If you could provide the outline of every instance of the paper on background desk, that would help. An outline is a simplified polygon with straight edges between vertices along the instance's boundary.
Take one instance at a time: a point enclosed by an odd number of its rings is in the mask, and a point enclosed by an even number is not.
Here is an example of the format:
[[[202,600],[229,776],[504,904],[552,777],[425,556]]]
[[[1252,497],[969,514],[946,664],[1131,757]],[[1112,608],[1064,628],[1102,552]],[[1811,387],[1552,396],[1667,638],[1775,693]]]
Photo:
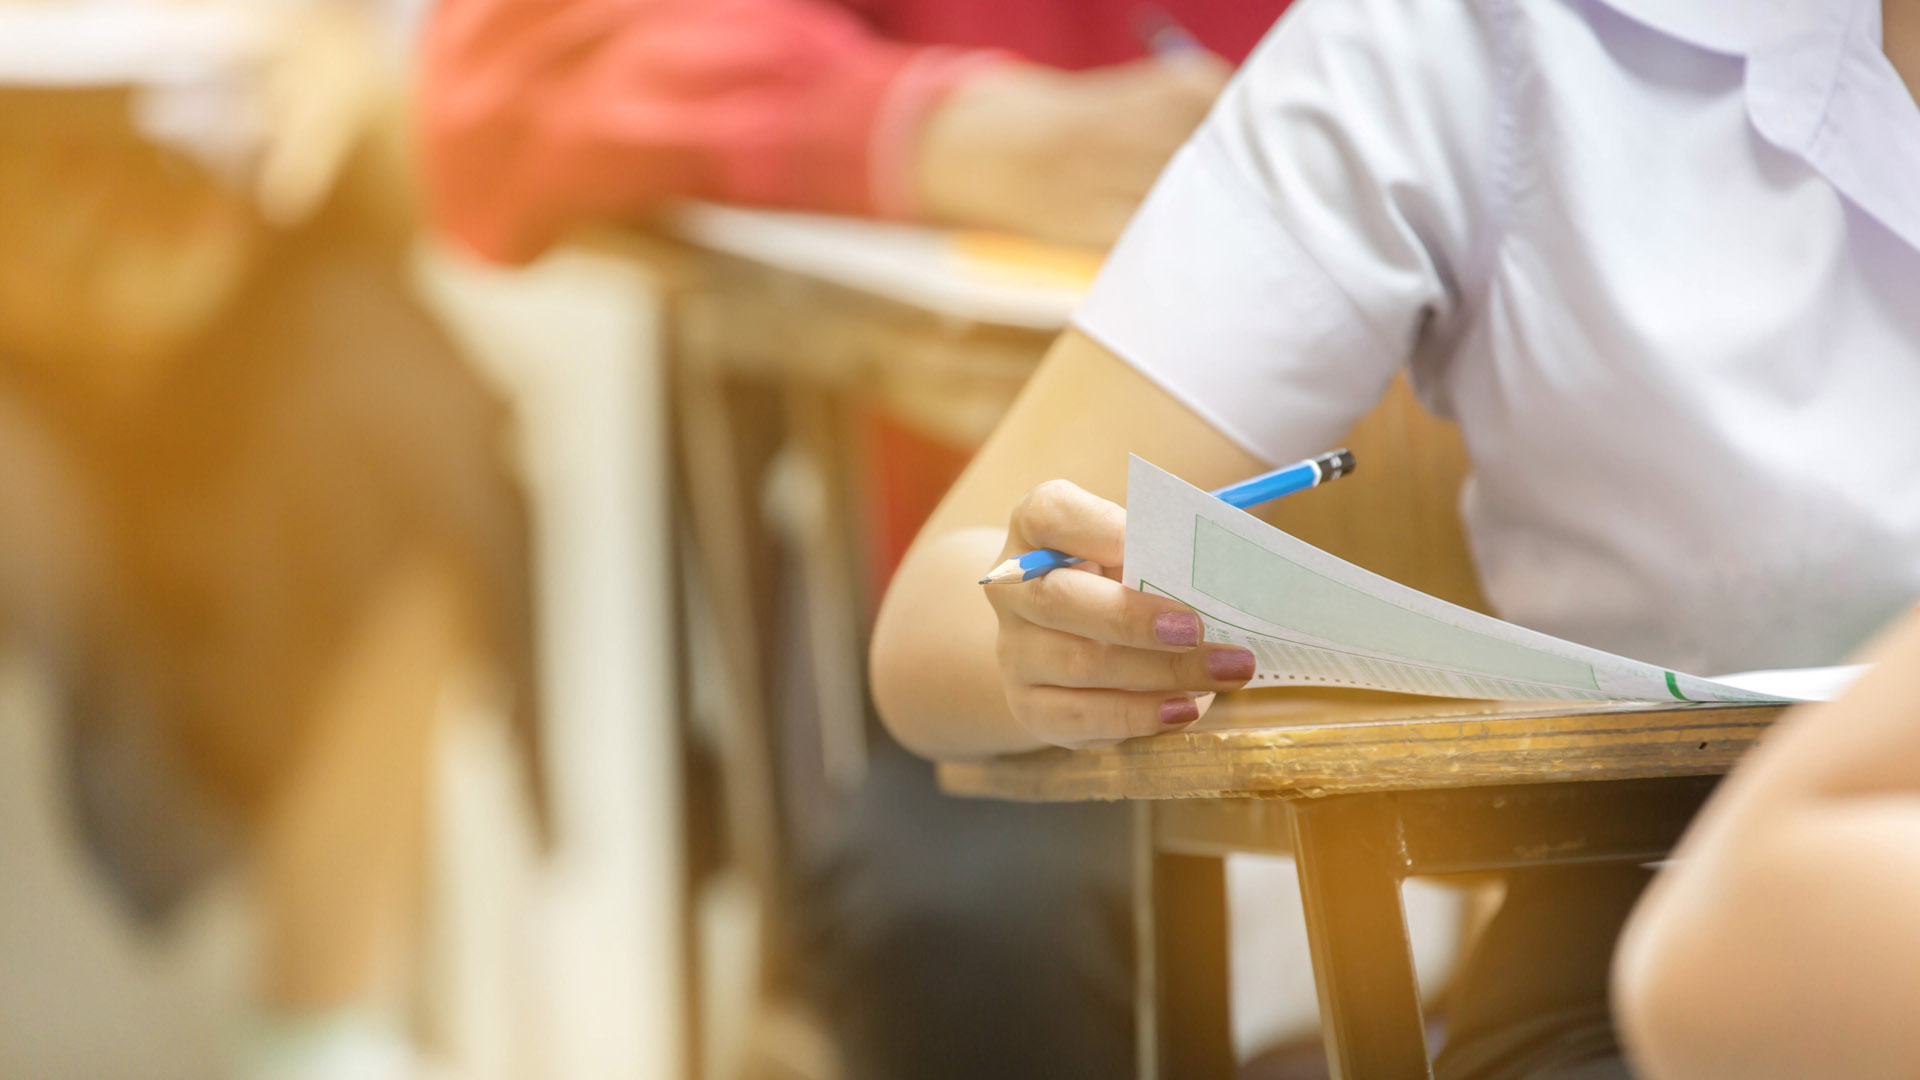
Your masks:
[[[1709,679],[1672,671],[1576,644],[1462,608],[1371,573],[1311,546],[1135,457],[1130,461],[1125,567],[1129,585],[1187,603],[1203,616],[1208,641],[1249,647],[1259,662],[1251,685],[1323,685],[1474,699],[1735,702],[1759,703],[1826,699],[1837,693],[1859,669],[1811,669]]]
[[[677,205],[666,221],[670,232],[695,245],[970,322],[1054,332],[1062,329],[1084,298],[1098,259],[1079,249],[1064,249],[1027,241],[908,224],[687,202]]]

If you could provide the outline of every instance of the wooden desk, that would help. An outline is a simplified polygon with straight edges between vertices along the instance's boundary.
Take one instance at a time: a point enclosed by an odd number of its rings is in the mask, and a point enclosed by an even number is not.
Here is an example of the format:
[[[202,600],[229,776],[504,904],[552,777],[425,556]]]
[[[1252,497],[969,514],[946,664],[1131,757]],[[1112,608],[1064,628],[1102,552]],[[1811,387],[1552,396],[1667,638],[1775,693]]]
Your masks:
[[[876,604],[868,586],[870,524],[860,494],[869,470],[851,418],[857,410],[872,409],[924,436],[954,447],[977,447],[997,423],[1061,327],[1004,326],[956,317],[725,253],[656,245],[676,262],[668,352],[689,544],[722,641],[721,661],[729,684],[723,753],[732,844],[764,884],[782,876],[783,822],[776,806],[784,780],[773,755],[780,596],[805,598],[808,674],[819,725],[816,753],[827,784],[844,792],[856,786],[864,770],[868,707],[864,678],[868,613]],[[766,497],[783,467],[786,494],[804,493],[804,506]],[[798,554],[783,565],[777,550],[782,544]]]
[[[742,870],[754,885],[760,911],[753,1002],[724,1002],[699,1020],[710,1070],[765,1054],[790,1071],[828,1039],[791,1034],[810,1025],[794,1001],[794,928],[783,918],[795,886],[789,852],[830,817],[836,799],[858,786],[864,770],[869,718],[864,663],[872,594],[864,486],[871,483],[853,415],[871,410],[936,441],[967,449],[984,440],[1061,328],[1071,303],[984,303],[971,310],[965,289],[952,290],[954,303],[933,310],[906,297],[816,273],[810,261],[833,245],[792,245],[791,221],[775,215],[774,248],[755,253],[762,238],[624,235],[603,240],[624,257],[644,263],[663,286],[665,374],[680,481],[677,502],[687,668],[704,674],[688,711],[711,719],[696,738],[702,755],[712,739],[717,793],[700,792],[701,805],[718,796],[729,868]],[[714,1016],[729,1008],[747,1017],[745,1034],[726,1031]],[[785,265],[777,258],[796,249],[807,265]],[[829,233],[868,226],[842,222]]]
[[[1389,1080],[1430,1076],[1425,1030],[1400,894],[1403,879],[1581,862],[1649,862],[1664,857],[1715,783],[1778,715],[1778,707],[1629,705],[1551,706],[1281,691],[1229,695],[1196,729],[1090,750],[1058,750],[940,767],[941,786],[955,794],[1025,800],[1136,799],[1136,916],[1140,1077],[1231,1077],[1222,856],[1237,852],[1291,853],[1297,861],[1328,1057],[1336,1079]]]

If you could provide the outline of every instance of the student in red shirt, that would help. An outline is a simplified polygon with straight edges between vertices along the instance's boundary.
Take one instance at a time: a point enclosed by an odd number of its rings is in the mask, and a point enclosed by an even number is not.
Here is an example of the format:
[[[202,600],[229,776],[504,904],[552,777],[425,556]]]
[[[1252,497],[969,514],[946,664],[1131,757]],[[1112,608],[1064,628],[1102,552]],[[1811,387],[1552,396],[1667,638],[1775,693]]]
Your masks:
[[[443,0],[426,32],[422,116],[431,209],[441,227],[483,255],[502,261],[526,261],[579,222],[632,219],[675,195],[749,204],[998,228],[1044,238],[1099,245],[1110,243],[1162,165],[1210,105],[1226,74],[1276,18],[1285,1],[1173,0],[1164,11],[1136,0],[532,0]],[[1147,60],[1141,28],[1171,14],[1198,45],[1173,64]]]

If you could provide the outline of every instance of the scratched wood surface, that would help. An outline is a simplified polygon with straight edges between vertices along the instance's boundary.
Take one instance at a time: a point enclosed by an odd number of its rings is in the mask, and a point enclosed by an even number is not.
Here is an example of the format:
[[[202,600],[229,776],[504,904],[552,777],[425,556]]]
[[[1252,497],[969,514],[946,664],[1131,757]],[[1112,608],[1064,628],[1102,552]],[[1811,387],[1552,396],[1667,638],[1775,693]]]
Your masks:
[[[1319,796],[1351,793],[1528,783],[1720,774],[1730,769],[1780,713],[1777,706],[1484,702],[1297,689],[1249,692],[1223,697],[1203,723],[1181,733],[1136,739],[1105,748],[1045,751],[996,759],[942,764],[940,785],[952,794],[1031,801]]]

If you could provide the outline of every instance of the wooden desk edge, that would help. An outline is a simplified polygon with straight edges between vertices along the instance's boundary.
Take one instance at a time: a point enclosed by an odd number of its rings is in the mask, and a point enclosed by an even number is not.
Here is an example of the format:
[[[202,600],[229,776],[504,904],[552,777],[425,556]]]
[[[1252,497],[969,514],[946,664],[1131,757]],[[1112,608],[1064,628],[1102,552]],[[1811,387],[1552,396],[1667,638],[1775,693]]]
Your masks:
[[[1048,750],[1003,758],[942,763],[939,768],[940,787],[949,794],[1023,801],[1219,798],[1304,798],[1364,792],[1722,774],[1755,743],[1784,707],[1774,705],[1604,706],[1574,711],[1461,712],[1440,716],[1345,717],[1333,722],[1250,726],[1243,710],[1234,726],[1196,729],[1087,750]]]

